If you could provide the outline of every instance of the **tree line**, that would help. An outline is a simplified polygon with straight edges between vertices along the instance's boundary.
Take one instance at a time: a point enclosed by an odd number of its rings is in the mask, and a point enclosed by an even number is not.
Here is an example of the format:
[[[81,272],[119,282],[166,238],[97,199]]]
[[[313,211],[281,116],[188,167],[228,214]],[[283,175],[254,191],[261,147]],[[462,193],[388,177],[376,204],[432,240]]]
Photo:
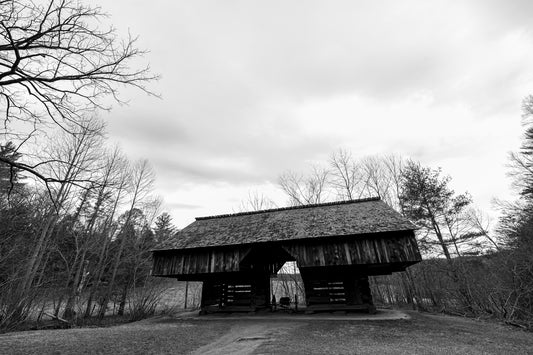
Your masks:
[[[161,200],[152,194],[154,174],[146,159],[131,163],[117,147],[105,148],[103,126],[95,120],[89,120],[81,127],[71,127],[71,132],[78,129],[75,135],[61,130],[55,135],[48,151],[40,156],[48,169],[47,174],[63,182],[52,185],[36,184],[22,175],[20,170],[6,165],[0,165],[0,327],[12,327],[41,311],[37,316],[41,317],[45,311],[50,316],[73,322],[79,318],[95,316],[102,317],[109,311],[109,302],[118,304],[117,314],[124,314],[126,305],[135,306],[135,302],[128,296],[136,297],[148,282],[151,263],[150,250],[174,234],[175,228],[168,213],[160,213]],[[10,142],[0,146],[0,155],[16,162],[22,157]]]
[[[341,149],[331,154],[328,163],[311,165],[307,173],[285,172],[279,178],[279,187],[287,194],[289,205],[301,205],[340,200],[349,200],[373,197],[379,197],[398,212],[410,219],[419,227],[419,243],[422,250],[428,255],[442,255],[449,259],[455,256],[478,254],[499,248],[497,238],[489,234],[488,217],[474,206],[472,197],[467,193],[457,194],[450,186],[451,177],[444,174],[440,168],[434,169],[423,166],[418,162],[395,155],[355,158],[349,150]],[[268,198],[257,194],[251,194],[247,206],[252,207],[258,205],[268,205]],[[258,196],[267,202],[257,203]]]
[[[327,162],[311,165],[306,173],[287,171],[279,177],[279,186],[285,192],[290,205],[302,205],[337,200],[379,197],[418,226],[416,233],[418,244],[425,260],[402,273],[389,276],[374,277],[372,281],[373,293],[379,303],[390,305],[409,305],[419,309],[429,309],[463,315],[495,317],[518,326],[533,327],[533,213],[533,104],[533,96],[527,96],[523,102],[523,122],[525,130],[520,150],[509,154],[509,173],[513,187],[519,196],[516,201],[500,201],[497,206],[500,213],[499,220],[492,224],[488,216],[475,206],[472,198],[467,192],[457,193],[450,187],[451,177],[443,173],[442,169],[427,167],[416,161],[393,155],[354,158],[350,151],[341,149],[333,153]],[[243,205],[249,207],[274,205],[267,197],[256,193]]]
[[[151,71],[148,65],[141,65],[145,51],[136,47],[136,37],[121,38],[113,27],[105,25],[107,15],[99,8],[72,0],[51,0],[40,2],[24,0],[0,0],[0,116],[2,120],[0,148],[0,330],[10,329],[29,319],[40,319],[44,314],[69,323],[95,315],[101,318],[108,312],[110,303],[117,304],[117,313],[124,313],[127,304],[135,317],[153,308],[153,299],[125,300],[140,295],[146,283],[150,262],[150,250],[156,243],[172,234],[174,229],[168,214],[158,216],[160,201],[151,194],[155,175],[147,161],[131,162],[117,147],[110,147],[106,140],[104,124],[96,118],[100,110],[109,110],[113,102],[125,102],[119,95],[120,88],[130,86],[150,95],[156,95],[147,86],[159,77]]]

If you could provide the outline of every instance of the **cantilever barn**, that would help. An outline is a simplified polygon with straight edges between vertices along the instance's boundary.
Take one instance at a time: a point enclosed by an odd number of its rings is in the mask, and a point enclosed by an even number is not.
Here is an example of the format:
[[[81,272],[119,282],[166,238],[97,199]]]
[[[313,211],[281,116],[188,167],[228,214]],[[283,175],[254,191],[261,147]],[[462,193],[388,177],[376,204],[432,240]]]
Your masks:
[[[179,232],[164,248],[153,251],[153,264],[152,275],[183,280],[203,282],[201,307],[204,312],[217,311],[253,311],[270,307],[270,277],[278,272],[286,261],[296,261],[305,287],[307,311],[343,310],[347,311],[366,310],[370,312],[374,310],[368,280],[369,275],[383,275],[401,271],[421,260],[414,234],[415,226],[378,198],[367,199],[347,201],[196,218],[194,222]]]

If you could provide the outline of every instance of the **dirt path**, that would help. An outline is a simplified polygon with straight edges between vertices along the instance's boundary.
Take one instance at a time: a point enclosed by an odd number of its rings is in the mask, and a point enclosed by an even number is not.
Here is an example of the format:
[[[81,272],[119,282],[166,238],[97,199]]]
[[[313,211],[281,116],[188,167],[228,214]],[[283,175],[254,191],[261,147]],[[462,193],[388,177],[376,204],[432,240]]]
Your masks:
[[[222,337],[196,350],[191,354],[198,355],[204,354],[207,355],[226,354],[243,355],[251,354],[265,342],[274,342],[284,334],[291,332],[296,328],[304,325],[304,323],[288,322],[253,324],[246,322],[246,324],[239,324],[235,325]]]
[[[317,319],[294,320],[256,319],[201,319],[191,320],[168,317],[158,318],[106,328],[88,328],[18,332],[0,335],[0,354],[196,354],[398,354],[533,354],[533,333],[523,331],[496,323],[449,316],[422,314],[410,311],[411,319],[381,320],[339,320]]]

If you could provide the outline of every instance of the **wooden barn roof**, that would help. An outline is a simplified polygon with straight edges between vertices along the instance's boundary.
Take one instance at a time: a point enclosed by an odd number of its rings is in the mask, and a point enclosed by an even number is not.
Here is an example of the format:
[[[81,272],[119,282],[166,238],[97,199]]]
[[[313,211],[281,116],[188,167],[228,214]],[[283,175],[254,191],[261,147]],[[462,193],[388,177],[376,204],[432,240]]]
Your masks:
[[[407,230],[415,230],[414,225],[378,198],[363,199],[283,208],[206,217],[197,217],[195,221],[177,233],[173,239],[161,246],[158,250],[182,249],[225,246],[265,242],[352,235]]]

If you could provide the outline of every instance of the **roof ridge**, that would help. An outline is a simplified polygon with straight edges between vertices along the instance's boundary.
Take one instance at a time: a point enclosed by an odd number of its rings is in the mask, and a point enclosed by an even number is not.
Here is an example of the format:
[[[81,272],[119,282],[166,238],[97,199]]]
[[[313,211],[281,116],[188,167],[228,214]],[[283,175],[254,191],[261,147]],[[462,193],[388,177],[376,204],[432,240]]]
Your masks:
[[[338,201],[313,204],[293,206],[262,210],[256,211],[241,212],[230,214],[213,215],[211,216],[196,217],[195,220],[204,220],[222,218],[239,216],[250,215],[272,212],[291,210],[304,209],[318,207],[330,206],[347,204],[374,201],[379,201],[382,199],[379,197],[370,197],[368,198],[345,200]]]

